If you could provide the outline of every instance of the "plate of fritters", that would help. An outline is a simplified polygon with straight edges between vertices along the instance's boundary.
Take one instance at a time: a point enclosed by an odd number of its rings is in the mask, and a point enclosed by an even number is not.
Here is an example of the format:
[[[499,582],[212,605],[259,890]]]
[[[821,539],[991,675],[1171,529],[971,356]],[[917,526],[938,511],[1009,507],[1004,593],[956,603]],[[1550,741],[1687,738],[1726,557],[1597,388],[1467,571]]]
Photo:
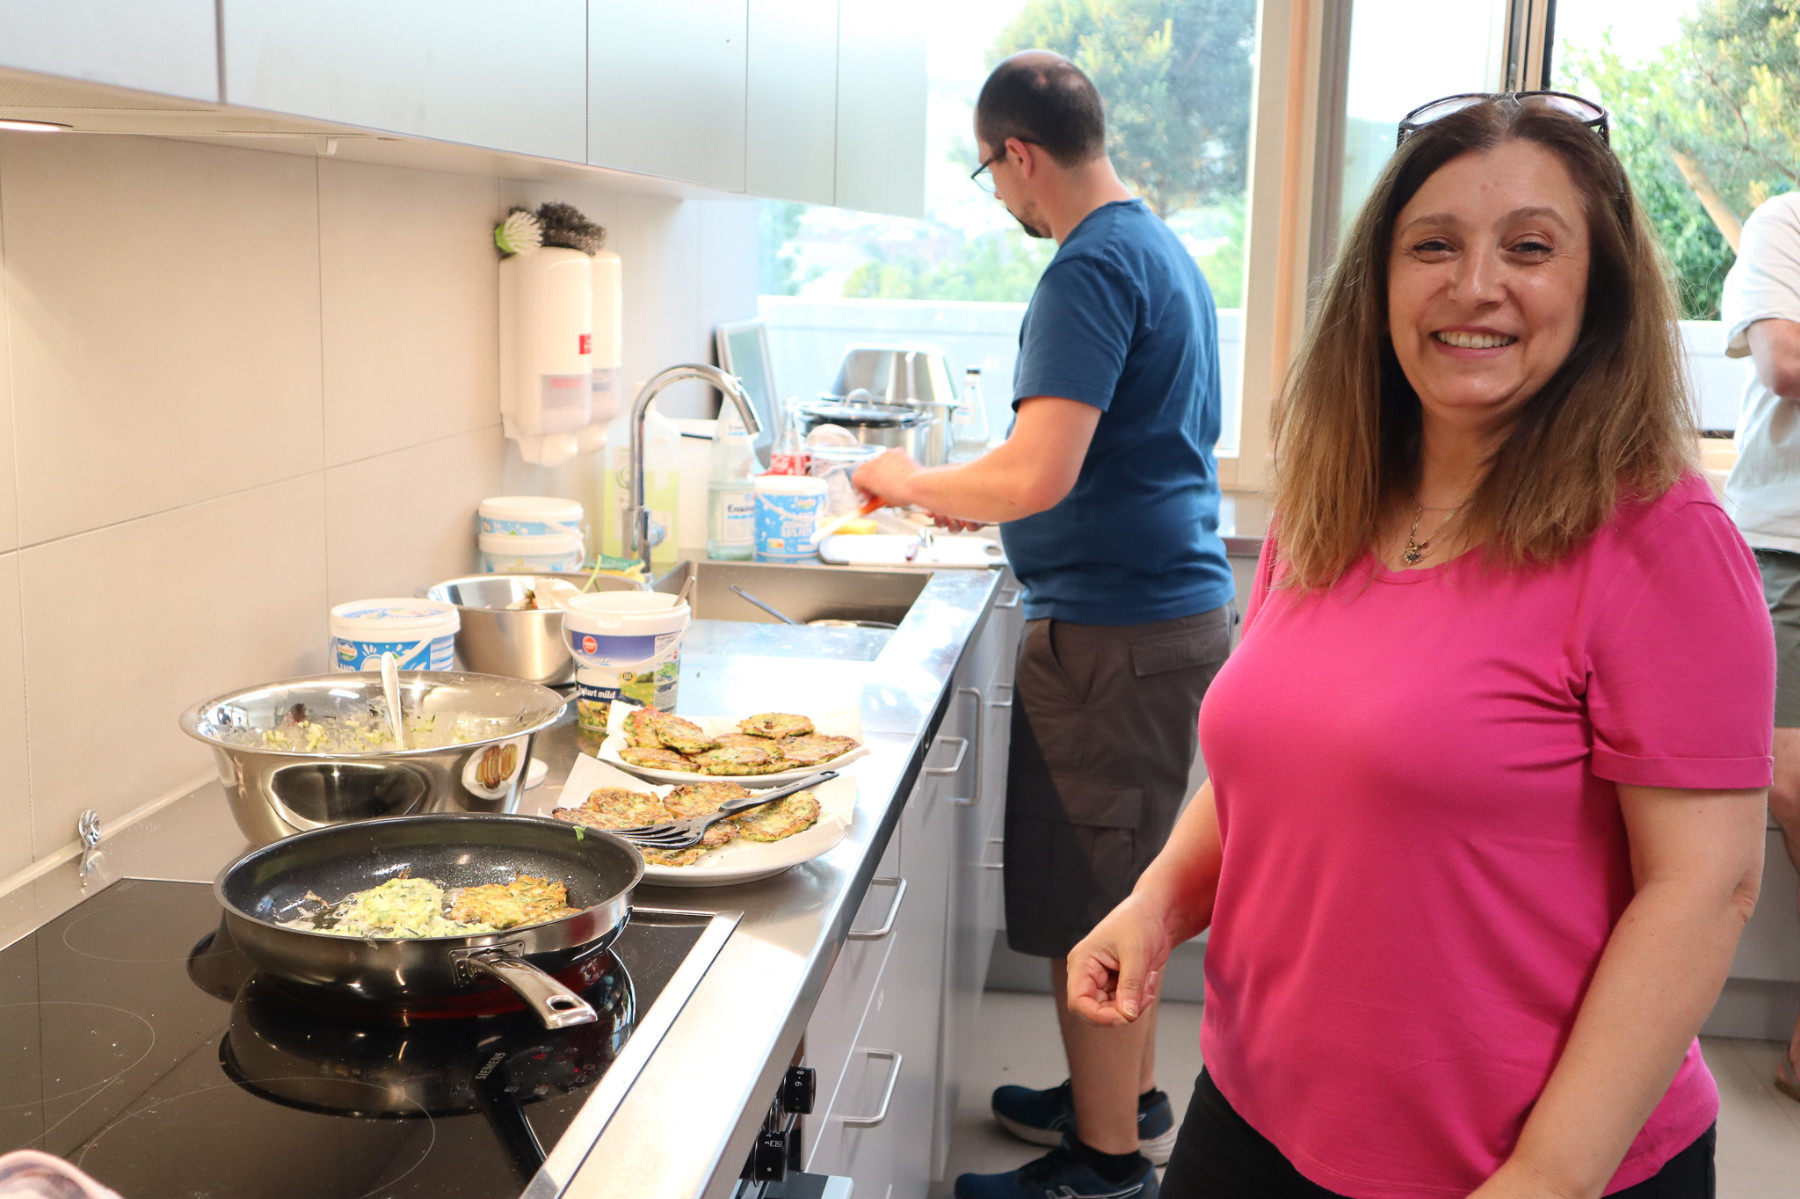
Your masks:
[[[827,852],[842,839],[853,819],[857,793],[854,779],[843,776],[712,825],[703,844],[674,852],[642,850],[646,862],[645,883],[675,886],[719,886],[769,877]],[[726,800],[749,793],[740,781],[712,778],[675,785],[651,785],[585,753],[578,757],[550,816],[586,827],[616,829],[705,814]]]
[[[867,753],[861,739],[861,725],[854,711],[809,715],[783,712],[759,712],[740,717],[718,716],[686,717],[615,702],[609,714],[608,732],[597,757],[637,776],[659,782],[690,783],[727,778],[753,786],[775,786],[800,780],[822,769],[837,769]]]

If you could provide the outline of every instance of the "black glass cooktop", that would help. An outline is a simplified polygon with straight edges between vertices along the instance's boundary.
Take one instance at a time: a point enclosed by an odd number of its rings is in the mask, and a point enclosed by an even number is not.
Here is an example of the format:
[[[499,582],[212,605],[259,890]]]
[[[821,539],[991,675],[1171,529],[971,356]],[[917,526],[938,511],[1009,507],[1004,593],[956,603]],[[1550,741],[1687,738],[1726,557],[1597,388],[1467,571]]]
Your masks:
[[[638,911],[609,951],[589,960],[574,985],[601,1015],[597,1023],[549,1032],[526,1010],[480,1016],[325,1006],[284,990],[257,973],[220,931],[218,906],[208,884],[133,880],[118,881],[0,954],[0,1150],[35,1147],[73,1162],[128,1199],[401,1199],[491,1199],[519,1194],[708,925],[705,917]]]

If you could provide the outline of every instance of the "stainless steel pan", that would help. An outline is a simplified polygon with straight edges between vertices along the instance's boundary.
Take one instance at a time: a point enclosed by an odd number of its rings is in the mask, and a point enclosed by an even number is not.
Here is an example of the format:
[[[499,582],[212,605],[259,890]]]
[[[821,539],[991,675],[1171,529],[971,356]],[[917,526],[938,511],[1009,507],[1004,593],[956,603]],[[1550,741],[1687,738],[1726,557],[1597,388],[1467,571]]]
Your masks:
[[[427,1003],[502,984],[516,993],[549,1029],[593,1022],[597,1014],[585,1000],[551,976],[606,949],[629,917],[631,893],[644,874],[639,851],[615,835],[534,816],[433,814],[367,821],[320,828],[253,850],[225,868],[214,885],[229,934],[243,953],[272,978],[334,1001],[399,1006]],[[453,887],[507,882],[524,873],[563,882],[575,915],[541,924],[482,935],[407,939],[357,939],[288,925],[309,910],[308,893],[331,902],[406,873]]]

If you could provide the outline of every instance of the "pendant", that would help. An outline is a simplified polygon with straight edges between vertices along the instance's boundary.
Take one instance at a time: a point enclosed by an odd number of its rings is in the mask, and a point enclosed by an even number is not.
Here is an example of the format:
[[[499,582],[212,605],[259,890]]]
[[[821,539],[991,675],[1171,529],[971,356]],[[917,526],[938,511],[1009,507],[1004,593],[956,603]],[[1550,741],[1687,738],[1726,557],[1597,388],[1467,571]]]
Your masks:
[[[1401,560],[1405,566],[1417,566],[1429,544],[1415,544],[1409,541],[1408,545],[1401,555]]]

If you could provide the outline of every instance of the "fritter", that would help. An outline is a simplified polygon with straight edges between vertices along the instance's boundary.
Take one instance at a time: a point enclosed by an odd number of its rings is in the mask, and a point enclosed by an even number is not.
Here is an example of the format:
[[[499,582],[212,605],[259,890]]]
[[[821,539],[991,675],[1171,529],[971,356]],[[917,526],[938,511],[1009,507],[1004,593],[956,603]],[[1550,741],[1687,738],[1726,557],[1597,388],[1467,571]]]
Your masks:
[[[693,865],[699,858],[703,850],[701,846],[697,845],[677,850],[662,850],[640,847],[640,851],[647,865],[670,867],[683,867]]]
[[[763,736],[739,732],[723,734],[718,739],[718,748],[747,746],[762,749],[779,757],[779,742]]]
[[[703,833],[700,846],[705,849],[718,848],[736,839],[737,830],[732,820],[728,818],[716,822],[707,828]]]
[[[648,768],[676,771],[693,771],[697,768],[691,760],[672,750],[627,747],[618,751],[620,759],[630,764]]]
[[[624,720],[625,737],[630,745],[637,748],[654,749],[662,748],[662,744],[655,731],[654,722],[655,710],[646,708],[636,708],[627,713]]]
[[[786,738],[779,743],[784,757],[793,764],[803,766],[817,765],[834,759],[858,747],[859,743],[852,737],[814,733]]]
[[[796,834],[812,826],[818,819],[821,811],[819,802],[812,791],[806,790],[749,810],[731,819],[738,825],[738,833],[748,840],[759,842],[774,842]]]
[[[656,735],[663,747],[690,756],[706,752],[716,746],[716,741],[691,721],[666,713],[653,713],[650,718]]]
[[[667,809],[655,794],[620,788],[600,788],[591,793],[578,810],[594,815],[598,819],[581,821],[591,827],[616,829],[631,828],[665,823],[672,819]]]
[[[729,800],[743,798],[751,793],[740,784],[728,782],[703,782],[681,785],[672,789],[662,802],[674,817],[678,819],[709,814]]]
[[[697,756],[694,760],[695,768],[703,773],[717,775],[747,775],[773,772],[785,768],[777,753],[754,746],[732,746],[719,748]]]
[[[574,914],[577,910],[567,905],[566,884],[528,875],[521,875],[508,884],[495,883],[465,888],[457,896],[449,915],[455,920],[488,924],[499,930],[540,923]]]
[[[780,713],[762,713],[747,717],[739,722],[739,727],[743,732],[777,740],[814,733],[813,722],[805,716]]]

